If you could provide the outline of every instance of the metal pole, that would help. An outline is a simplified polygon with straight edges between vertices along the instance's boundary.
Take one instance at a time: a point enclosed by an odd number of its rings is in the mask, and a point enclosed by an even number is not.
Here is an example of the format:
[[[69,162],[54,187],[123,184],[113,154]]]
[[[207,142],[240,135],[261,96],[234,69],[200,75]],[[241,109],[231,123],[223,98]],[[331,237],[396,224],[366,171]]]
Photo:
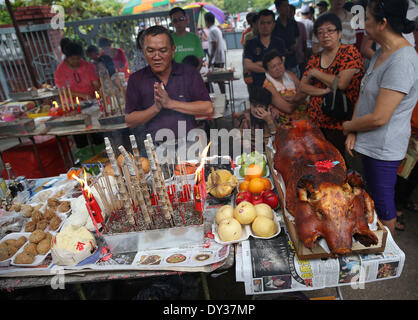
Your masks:
[[[34,71],[27,52],[26,53],[26,49],[24,45],[23,39],[16,21],[11,5],[9,0],[5,0],[6,6],[7,8],[13,23],[15,29],[16,35],[20,44],[27,68],[28,68],[30,77],[32,81],[32,86],[36,86],[37,83]]]

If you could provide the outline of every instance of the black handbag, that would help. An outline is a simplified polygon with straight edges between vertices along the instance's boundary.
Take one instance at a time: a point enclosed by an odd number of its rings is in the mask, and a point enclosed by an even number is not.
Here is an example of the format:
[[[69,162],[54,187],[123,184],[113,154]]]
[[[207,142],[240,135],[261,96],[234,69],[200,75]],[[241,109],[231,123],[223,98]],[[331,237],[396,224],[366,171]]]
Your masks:
[[[334,80],[331,92],[323,96],[321,106],[322,112],[329,117],[335,118],[337,120],[346,120],[351,119],[354,109],[354,104],[347,97],[344,91],[338,89],[338,77],[336,76]]]

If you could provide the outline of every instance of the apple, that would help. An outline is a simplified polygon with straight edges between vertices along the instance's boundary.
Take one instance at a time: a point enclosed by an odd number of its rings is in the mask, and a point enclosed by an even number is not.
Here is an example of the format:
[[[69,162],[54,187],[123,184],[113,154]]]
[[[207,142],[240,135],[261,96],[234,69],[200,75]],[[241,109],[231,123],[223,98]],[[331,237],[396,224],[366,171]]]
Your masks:
[[[252,200],[252,193],[249,191],[242,191],[238,193],[236,197],[236,205],[239,205],[242,201],[246,201],[251,202]]]
[[[277,231],[277,227],[276,223],[272,220],[266,217],[262,216],[257,216],[251,226],[252,230],[256,236],[263,237],[270,237],[274,235]]]
[[[255,205],[255,207],[257,216],[263,216],[268,218],[272,220],[274,219],[274,215],[272,210],[270,206],[268,204],[262,203]]]
[[[218,224],[224,219],[229,218],[233,218],[234,208],[230,205],[223,205],[216,213],[216,217],[215,215],[216,223]]]
[[[234,218],[244,225],[252,223],[256,217],[256,211],[253,204],[247,201],[242,201],[234,210]]]
[[[238,240],[241,238],[242,234],[242,227],[240,223],[236,219],[232,218],[226,218],[221,221],[218,227],[218,233],[219,237],[222,241],[227,242],[231,241]]]
[[[253,205],[262,204],[263,202],[263,197],[261,195],[255,194],[254,194],[252,198],[251,202]]]

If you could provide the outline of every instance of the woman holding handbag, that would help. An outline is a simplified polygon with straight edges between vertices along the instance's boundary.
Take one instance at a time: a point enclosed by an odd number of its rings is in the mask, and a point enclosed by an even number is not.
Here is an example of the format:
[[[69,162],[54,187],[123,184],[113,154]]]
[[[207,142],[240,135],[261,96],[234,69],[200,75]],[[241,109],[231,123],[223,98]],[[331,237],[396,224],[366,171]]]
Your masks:
[[[346,144],[346,149],[350,153],[354,150],[361,154],[366,180],[372,196],[377,214],[384,225],[388,227],[393,235],[396,222],[395,186],[399,164],[406,154],[411,133],[411,116],[418,97],[418,56],[413,46],[403,37],[401,33],[411,33],[415,27],[414,21],[407,20],[408,0],[371,0],[367,8],[365,27],[370,38],[377,42],[380,46],[371,60],[368,70],[361,84],[360,96],[357,103],[352,120],[343,123],[343,131],[347,135]]]
[[[341,20],[334,13],[327,13],[322,15],[315,21],[313,31],[323,49],[322,51],[316,54],[312,55],[307,64],[303,78],[301,80],[301,91],[310,96],[308,107],[308,112],[310,121],[321,129],[325,136],[340,152],[344,157],[345,149],[345,137],[342,131],[342,120],[327,115],[322,111],[323,100],[332,94],[333,85],[336,84],[339,90],[344,93],[351,104],[355,104],[358,98],[360,85],[361,80],[364,74],[364,67],[361,55],[353,45],[341,45],[342,29]],[[335,108],[343,108],[343,106],[336,105]]]

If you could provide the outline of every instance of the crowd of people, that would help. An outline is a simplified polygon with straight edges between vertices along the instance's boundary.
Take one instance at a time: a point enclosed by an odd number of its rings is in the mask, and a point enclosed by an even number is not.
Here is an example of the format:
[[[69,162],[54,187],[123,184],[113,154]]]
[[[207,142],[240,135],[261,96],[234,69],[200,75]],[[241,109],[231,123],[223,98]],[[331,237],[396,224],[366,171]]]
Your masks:
[[[346,158],[361,155],[367,184],[374,200],[377,214],[391,232],[405,229],[401,216],[400,199],[395,204],[395,190],[400,190],[410,183],[416,183],[416,167],[408,180],[396,184],[398,167],[405,156],[412,130],[418,130],[412,124],[417,122],[418,79],[417,32],[416,22],[418,6],[412,0],[376,0],[347,2],[343,0],[322,1],[316,4],[317,12],[310,6],[304,4],[300,10],[301,16],[295,19],[296,7],[289,5],[289,0],[275,0],[277,15],[269,9],[248,13],[246,18],[249,26],[242,34],[243,55],[242,59],[244,80],[248,89],[251,108],[236,116],[239,128],[263,128],[266,137],[275,133],[278,124],[305,117],[321,129],[324,135]],[[224,68],[226,48],[222,33],[215,23],[213,13],[205,13],[206,28],[200,28],[196,34],[186,30],[190,19],[182,8],[176,7],[169,12],[174,32],[156,25],[140,32],[137,36],[137,50],[130,74],[128,60],[121,49],[113,48],[111,41],[105,38],[100,39],[101,54],[95,46],[88,47],[87,54],[97,68],[83,60],[81,46],[72,42],[62,44],[65,58],[57,70],[55,79],[58,87],[68,85],[81,97],[91,97],[98,86],[98,74],[123,72],[128,82],[126,97],[126,122],[129,127],[144,126],[146,131],[155,135],[159,129],[171,129],[179,139],[179,120],[186,124],[186,133],[196,126],[195,117],[211,116],[213,108],[209,94],[211,86],[204,82],[199,71],[203,67]],[[352,9],[353,5],[360,5],[365,11],[364,30],[354,28]],[[336,101],[344,101],[345,110],[341,111],[342,105],[336,105],[337,114],[328,107]],[[225,93],[225,83],[218,82],[221,93]]]

